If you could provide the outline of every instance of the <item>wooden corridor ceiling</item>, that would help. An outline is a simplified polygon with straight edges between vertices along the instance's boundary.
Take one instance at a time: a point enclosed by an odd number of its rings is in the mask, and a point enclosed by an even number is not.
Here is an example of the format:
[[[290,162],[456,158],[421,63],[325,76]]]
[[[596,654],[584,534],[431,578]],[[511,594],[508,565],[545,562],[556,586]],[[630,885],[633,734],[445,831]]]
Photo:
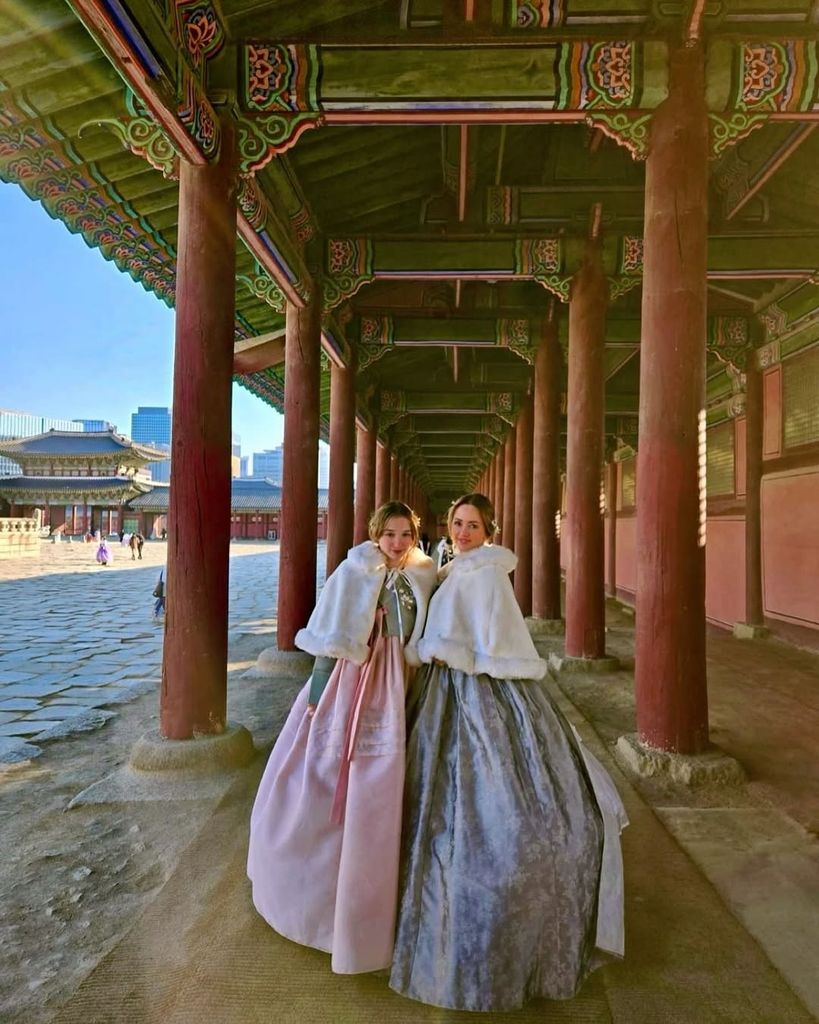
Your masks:
[[[358,355],[359,413],[380,412],[380,432],[439,505],[475,481],[507,434],[531,385],[531,362],[541,320],[554,311],[566,347],[566,287],[594,217],[599,218],[613,294],[606,339],[606,433],[610,443],[635,444],[638,403],[644,157],[641,121],[664,96],[668,50],[681,38],[695,34],[707,45],[713,155],[710,194],[708,400],[715,409],[734,384],[725,369],[733,347],[764,342],[771,317],[803,318],[819,312],[819,0],[314,0],[7,0],[0,8],[0,179],[14,183],[170,306],[173,302],[177,229],[177,159],[207,160],[218,145],[211,116],[216,104],[229,102],[238,116],[243,176],[236,286],[236,374],[241,383],[274,407],[282,408],[284,300],[303,301],[317,266],[325,278],[324,347],[330,359]],[[329,400],[329,361],[324,362],[322,396],[325,431]]]

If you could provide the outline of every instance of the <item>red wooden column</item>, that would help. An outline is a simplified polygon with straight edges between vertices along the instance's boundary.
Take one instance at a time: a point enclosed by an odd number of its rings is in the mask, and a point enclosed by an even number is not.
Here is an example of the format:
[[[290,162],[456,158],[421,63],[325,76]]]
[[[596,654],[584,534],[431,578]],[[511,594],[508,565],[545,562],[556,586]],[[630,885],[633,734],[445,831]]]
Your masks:
[[[389,492],[387,496],[387,500],[397,500],[399,496],[400,479],[399,478],[400,465],[396,454],[391,454],[390,459],[389,484]]]
[[[611,454],[606,464],[606,505],[607,511],[606,524],[607,538],[606,563],[606,593],[610,596],[616,598],[617,594],[616,575],[617,508],[617,480],[618,466]]]
[[[231,407],[233,364],[237,162],[232,120],[222,119],[221,157],[214,164],[194,165],[180,160],[179,213],[173,389],[172,455],[174,468],[169,493],[169,520],[173,527],[167,554],[167,613],[164,639],[160,707],[160,734],[167,739],[189,739],[195,734],[219,734],[225,729],[227,682],[228,587],[231,498]]]
[[[497,469],[496,457],[494,454],[488,468],[486,496],[492,501],[494,501],[495,489],[495,484]]]
[[[562,355],[557,334],[557,322],[554,318],[542,323],[540,341],[535,355],[534,370],[533,481],[532,570],[532,615],[538,619],[552,621],[561,619],[561,594],[560,553],[555,520],[560,501],[560,398],[562,379]]]
[[[590,242],[581,268],[572,279],[569,315],[567,483],[567,514],[564,526],[567,538],[565,654],[570,658],[601,659],[605,655],[604,597],[604,538],[600,502],[601,471],[603,451],[604,389],[603,368],[606,314],[609,294],[607,281],[603,271],[599,246]]]
[[[368,538],[368,522],[375,506],[377,432],[374,421],[367,430],[357,426],[356,464],[357,462],[356,480],[354,526],[354,543],[361,543]]]
[[[699,542],[698,427],[700,411],[704,409],[705,378],[708,131],[702,46],[680,47],[670,58],[669,95],[652,116],[649,154],[646,165],[637,503],[637,564],[635,662],[635,689],[638,732],[642,742],[665,750],[691,754],[702,751],[708,742],[705,646],[704,549]]]
[[[746,371],[746,445],[745,462],[746,490],[745,507],[746,511],[745,556],[746,582],[745,624],[752,627],[764,628],[764,615],[762,585],[761,484],[762,475],[763,421],[762,380],[756,361],[755,351],[749,350]]]
[[[295,650],[295,634],[307,621],[315,603],[316,551],[318,508],[317,482],[320,393],[321,283],[316,278],[309,305],[300,308],[288,303],[286,307],[284,424],[284,438],[277,641],[279,651]]]
[[[531,397],[525,401],[519,413],[516,425],[515,510],[515,552],[519,559],[514,575],[514,590],[524,616],[530,616],[532,609],[532,525],[533,491],[533,409]]]
[[[496,514],[496,519],[499,519],[503,501],[505,474],[505,446],[501,445],[496,456],[496,469],[494,495],[492,496],[492,500]]]
[[[376,450],[375,493],[374,505],[377,509],[389,499],[391,461],[389,448],[385,445],[377,445]]]
[[[515,500],[516,478],[516,430],[512,428],[505,442],[505,483],[502,509],[496,510],[501,519],[501,543],[510,550],[515,550]]]
[[[329,486],[328,499],[328,533],[326,553],[326,572],[328,576],[345,557],[353,541],[354,514],[353,473],[355,442],[355,429],[356,398],[355,389],[356,369],[354,362],[346,368],[331,363]]]

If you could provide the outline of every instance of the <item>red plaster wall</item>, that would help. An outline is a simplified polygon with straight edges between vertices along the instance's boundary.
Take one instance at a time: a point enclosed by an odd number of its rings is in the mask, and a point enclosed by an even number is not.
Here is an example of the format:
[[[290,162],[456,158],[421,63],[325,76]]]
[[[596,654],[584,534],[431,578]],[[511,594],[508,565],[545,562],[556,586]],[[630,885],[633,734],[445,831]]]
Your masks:
[[[636,516],[619,514],[617,521],[616,552],[615,550],[617,589],[633,593],[636,591]]]
[[[812,628],[819,628],[819,467],[809,467],[770,475],[763,478],[761,487],[763,567],[763,600],[765,615]]]
[[[763,458],[775,457],[781,454],[782,416],[782,375],[781,366],[777,365],[765,372],[762,379],[763,391]]]
[[[708,518],[706,530],[706,616],[709,621],[728,626],[745,619],[745,525],[744,516]]]

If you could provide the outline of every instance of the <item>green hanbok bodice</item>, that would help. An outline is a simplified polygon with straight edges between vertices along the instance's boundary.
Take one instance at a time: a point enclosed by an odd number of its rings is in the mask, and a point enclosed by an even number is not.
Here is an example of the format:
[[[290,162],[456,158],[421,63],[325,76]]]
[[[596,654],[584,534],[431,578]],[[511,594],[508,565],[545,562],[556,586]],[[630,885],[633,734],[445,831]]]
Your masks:
[[[402,643],[406,643],[414,630],[416,618],[416,602],[409,582],[405,575],[395,570],[388,570],[377,601],[377,610],[382,610],[381,629],[380,635],[388,637],[397,636],[402,637]],[[317,704],[324,690],[335,665],[336,659],[324,656],[316,656],[311,676],[308,702],[311,706]]]

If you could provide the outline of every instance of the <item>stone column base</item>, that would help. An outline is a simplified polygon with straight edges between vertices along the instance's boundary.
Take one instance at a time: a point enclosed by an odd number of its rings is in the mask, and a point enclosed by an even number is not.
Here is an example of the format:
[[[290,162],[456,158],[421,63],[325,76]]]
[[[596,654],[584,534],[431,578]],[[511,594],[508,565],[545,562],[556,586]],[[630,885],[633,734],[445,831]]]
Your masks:
[[[645,778],[664,775],[674,781],[694,788],[709,785],[739,785],[745,782],[745,772],[738,761],[718,748],[712,747],[702,754],[688,755],[673,753],[649,746],[640,740],[636,733],[620,736],[614,750],[615,756],[622,766]]]
[[[170,740],[162,737],[156,729],[140,737],[132,748],[129,759],[129,767],[134,770],[145,772],[191,771],[220,772],[244,766],[254,757],[254,748],[251,734],[245,727],[232,723],[227,723],[225,731],[218,734],[210,734],[187,740]]]
[[[533,617],[528,617],[524,620],[530,634],[533,638],[549,635],[563,635],[565,631],[565,622],[562,618],[554,619],[544,619]]]
[[[281,651],[275,646],[263,650],[259,655],[255,665],[245,672],[244,676],[257,677],[301,678],[306,680],[312,671],[314,660],[313,656],[301,651]]]
[[[578,673],[597,674],[615,672],[620,670],[620,660],[613,656],[605,656],[601,658],[595,658],[575,657],[550,653],[548,660],[550,670],[556,673]]]
[[[762,639],[769,636],[770,631],[767,627],[763,626],[749,624],[742,622],[736,622],[733,627],[733,636],[738,639],[745,640]]]

